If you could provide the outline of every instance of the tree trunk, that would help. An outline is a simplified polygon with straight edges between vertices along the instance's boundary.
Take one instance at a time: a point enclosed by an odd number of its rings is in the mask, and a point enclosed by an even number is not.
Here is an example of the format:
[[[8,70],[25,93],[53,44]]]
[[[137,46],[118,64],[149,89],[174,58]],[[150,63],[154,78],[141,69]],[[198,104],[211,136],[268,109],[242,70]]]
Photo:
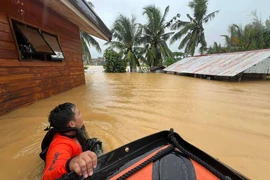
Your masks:
[[[130,64],[129,62],[130,66],[130,72],[133,72],[133,64],[130,60]]]

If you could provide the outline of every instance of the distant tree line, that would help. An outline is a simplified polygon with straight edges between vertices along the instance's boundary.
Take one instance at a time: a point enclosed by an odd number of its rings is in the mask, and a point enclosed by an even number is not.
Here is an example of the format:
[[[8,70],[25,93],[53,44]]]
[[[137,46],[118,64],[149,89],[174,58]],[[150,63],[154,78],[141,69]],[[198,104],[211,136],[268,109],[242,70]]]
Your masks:
[[[252,17],[253,17],[252,22],[244,26],[233,24],[229,26],[227,35],[222,35],[223,38],[224,36],[225,41],[225,45],[218,44],[217,42],[213,42],[215,43],[207,49],[207,54],[220,53],[228,52],[245,51],[263,49],[270,48],[270,17],[263,23],[261,19],[258,16],[257,12],[255,11],[251,13]]]
[[[115,50],[119,53],[123,60],[127,62],[130,66],[130,71],[136,71],[137,67],[140,66],[139,60],[140,60],[150,67],[162,65],[169,65],[189,55],[194,55],[196,49],[200,44],[200,52],[204,53],[207,48],[203,25],[213,19],[218,12],[217,11],[207,14],[208,0],[193,0],[189,2],[189,6],[193,11],[193,16],[187,14],[189,21],[182,21],[180,18],[180,14],[178,14],[169,21],[165,20],[169,11],[169,6],[167,6],[163,13],[160,9],[153,5],[143,8],[143,15],[147,20],[146,24],[137,23],[134,15],[130,18],[120,15],[115,21],[112,28],[113,40],[106,44],[110,45],[109,49]],[[179,49],[184,49],[184,52],[172,52],[166,43],[170,40],[171,44],[179,40]]]
[[[193,14],[187,14],[187,21],[182,20],[180,13],[175,15],[172,19],[167,20],[167,15],[169,11],[169,5],[162,11],[154,5],[150,5],[143,8],[143,15],[148,21],[144,24],[138,23],[133,15],[130,18],[120,14],[115,21],[111,30],[113,39],[105,45],[109,45],[104,55],[106,62],[111,65],[105,67],[111,67],[115,64],[120,65],[115,61],[116,53],[122,66],[129,65],[131,71],[135,71],[143,64],[149,67],[163,65],[168,66],[180,60],[185,57],[194,55],[197,47],[201,54],[209,53],[207,54],[230,52],[243,51],[270,48],[270,17],[264,24],[258,16],[256,11],[252,12],[253,21],[243,27],[235,24],[229,26],[228,34],[223,35],[225,42],[224,46],[215,42],[212,46],[208,46],[205,37],[204,25],[216,17],[219,11],[208,13],[208,0],[191,0],[188,5],[192,10]],[[97,42],[88,34],[82,32],[81,35],[82,42],[83,58],[86,63],[91,55],[88,47],[94,46],[99,51],[101,50]],[[172,52],[168,46],[168,42],[171,44],[178,43],[179,52]],[[115,56],[111,59],[107,54],[114,54]],[[88,5],[93,7],[93,3]],[[119,69],[119,67],[114,69]]]

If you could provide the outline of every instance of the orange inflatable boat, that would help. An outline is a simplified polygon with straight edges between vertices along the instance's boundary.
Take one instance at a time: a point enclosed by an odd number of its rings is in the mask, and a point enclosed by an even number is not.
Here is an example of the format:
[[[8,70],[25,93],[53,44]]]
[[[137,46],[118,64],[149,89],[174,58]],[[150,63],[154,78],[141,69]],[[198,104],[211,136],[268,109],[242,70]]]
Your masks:
[[[98,165],[94,172],[93,176],[87,178],[87,180],[122,180],[126,179],[131,180],[219,180],[217,179],[226,180],[247,180],[248,178],[199,149],[187,142],[171,129],[170,131],[164,131],[148,136],[125,145],[99,157],[98,161]],[[72,179],[84,179],[78,176],[73,172],[62,177],[61,179],[71,180]]]

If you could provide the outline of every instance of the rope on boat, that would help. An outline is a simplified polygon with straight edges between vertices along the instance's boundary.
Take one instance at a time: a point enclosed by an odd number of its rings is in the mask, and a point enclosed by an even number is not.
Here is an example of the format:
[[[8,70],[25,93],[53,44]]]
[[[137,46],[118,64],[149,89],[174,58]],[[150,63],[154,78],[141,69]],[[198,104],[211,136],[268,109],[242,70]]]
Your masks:
[[[169,134],[168,137],[171,141],[173,145],[186,155],[204,167],[212,173],[221,180],[230,180],[232,179],[228,176],[223,175],[223,174],[207,163],[198,157],[187,150],[178,143],[177,139],[173,136],[174,134],[173,129],[171,129]]]
[[[177,148],[186,155],[204,167],[212,173],[221,180],[230,180],[232,179],[228,176],[223,175],[223,174],[207,163],[195,155],[190,152],[180,145],[174,135],[173,128],[172,130],[171,128],[170,133],[168,136],[169,139],[172,143],[172,145],[171,145],[167,148],[158,152],[158,153],[142,163],[124,174],[118,178],[116,179],[119,180],[124,180],[126,179],[140,170],[146,166],[150,163],[155,161],[159,159],[169,153],[174,150],[175,146]]]
[[[174,146],[172,145],[169,146],[169,147],[160,151],[156,154],[147,160],[142,163],[131,170],[127,172],[118,178],[116,179],[119,180],[124,180],[126,179],[140,170],[152,162],[153,162],[168,154],[169,153],[174,150]]]
[[[221,180],[230,180],[232,179],[228,176],[223,175],[223,174],[207,163],[195,155],[190,152],[180,145],[174,135],[173,129],[171,129],[169,135],[168,134],[168,138],[171,142],[171,145],[165,149],[164,149],[160,151],[156,154],[139,165],[135,167],[121,176],[116,179],[119,180],[124,180],[126,179],[140,170],[145,167],[152,162],[154,162],[159,159],[163,157],[168,154],[176,148],[180,150],[183,153],[204,167],[212,173]],[[72,173],[67,174],[66,173],[64,177],[57,179],[59,180],[63,180],[67,179],[68,180],[77,179],[78,177],[75,172],[70,172]]]

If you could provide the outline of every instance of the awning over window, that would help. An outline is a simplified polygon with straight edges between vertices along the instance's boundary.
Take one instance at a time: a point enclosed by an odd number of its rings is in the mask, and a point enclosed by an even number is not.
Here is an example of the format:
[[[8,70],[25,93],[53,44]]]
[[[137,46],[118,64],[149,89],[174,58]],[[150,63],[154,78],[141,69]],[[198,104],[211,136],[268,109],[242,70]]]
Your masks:
[[[54,52],[47,43],[42,37],[38,29],[31,27],[18,23],[16,23],[17,28],[19,29],[22,34],[29,42],[32,46],[36,52],[40,53],[44,53],[54,55],[56,54]]]
[[[45,32],[42,32],[42,34],[44,38],[53,50],[55,54],[56,55],[51,55],[52,59],[59,60],[63,60],[64,58],[64,56],[58,41],[57,37],[53,35],[49,34]]]

